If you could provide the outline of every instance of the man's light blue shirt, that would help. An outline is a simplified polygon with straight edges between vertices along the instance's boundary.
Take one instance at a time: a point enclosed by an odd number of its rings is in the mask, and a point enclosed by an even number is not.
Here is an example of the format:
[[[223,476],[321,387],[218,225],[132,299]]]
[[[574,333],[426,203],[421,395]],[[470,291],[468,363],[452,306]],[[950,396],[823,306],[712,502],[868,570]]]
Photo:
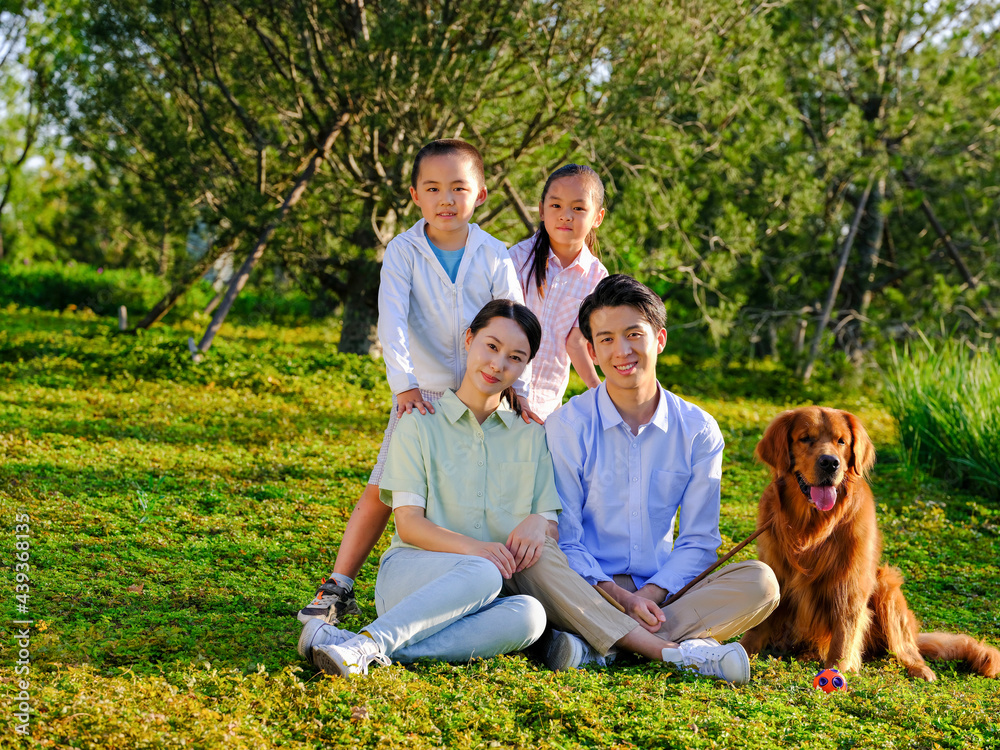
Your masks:
[[[609,580],[616,574],[629,574],[638,588],[650,582],[674,593],[716,560],[721,540],[719,531],[723,437],[713,416],[662,388],[654,416],[633,435],[603,385],[570,400],[545,421],[548,446],[553,458],[556,486],[564,509],[559,519],[560,546],[568,557],[570,565],[591,584]],[[679,533],[674,541],[675,521],[679,521]]]

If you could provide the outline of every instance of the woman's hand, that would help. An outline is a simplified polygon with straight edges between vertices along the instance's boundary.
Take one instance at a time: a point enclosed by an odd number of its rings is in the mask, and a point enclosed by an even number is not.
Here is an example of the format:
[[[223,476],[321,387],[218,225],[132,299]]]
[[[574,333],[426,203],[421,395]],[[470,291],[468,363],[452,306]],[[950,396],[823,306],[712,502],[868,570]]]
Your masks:
[[[498,569],[505,580],[511,578],[515,571],[516,566],[513,556],[506,546],[498,542],[486,542],[470,539],[468,547],[463,554],[482,557],[493,563]]]
[[[531,514],[520,523],[510,534],[506,543],[506,547],[512,555],[515,565],[515,572],[520,572],[532,566],[541,558],[549,523],[541,514]]]

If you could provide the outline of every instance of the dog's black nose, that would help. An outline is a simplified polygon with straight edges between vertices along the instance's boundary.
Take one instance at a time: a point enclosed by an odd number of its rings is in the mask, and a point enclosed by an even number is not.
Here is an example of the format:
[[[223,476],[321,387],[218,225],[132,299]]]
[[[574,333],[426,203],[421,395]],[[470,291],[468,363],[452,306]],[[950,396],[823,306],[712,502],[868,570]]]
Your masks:
[[[819,468],[823,471],[829,473],[835,472],[840,467],[840,461],[837,457],[830,455],[821,455],[818,460]]]

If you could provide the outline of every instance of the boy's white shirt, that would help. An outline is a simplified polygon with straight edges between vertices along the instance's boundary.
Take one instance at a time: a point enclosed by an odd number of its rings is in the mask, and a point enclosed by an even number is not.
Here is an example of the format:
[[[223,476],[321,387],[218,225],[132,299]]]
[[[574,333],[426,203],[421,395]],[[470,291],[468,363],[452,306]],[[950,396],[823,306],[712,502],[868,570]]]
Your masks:
[[[414,388],[439,392],[459,387],[464,373],[466,358],[464,335],[473,318],[486,303],[495,298],[510,299],[522,304],[524,300],[516,272],[505,245],[471,222],[465,252],[453,284],[429,246],[424,232],[425,220],[421,220],[389,242],[385,253],[380,276],[378,333],[390,388],[395,395]],[[518,395],[526,396],[530,379],[530,363],[513,386]]]

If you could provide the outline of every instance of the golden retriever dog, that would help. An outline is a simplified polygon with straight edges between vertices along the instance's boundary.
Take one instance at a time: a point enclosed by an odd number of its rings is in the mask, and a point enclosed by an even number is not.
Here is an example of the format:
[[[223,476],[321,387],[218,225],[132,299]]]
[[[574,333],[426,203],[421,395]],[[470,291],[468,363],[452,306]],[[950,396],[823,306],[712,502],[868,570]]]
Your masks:
[[[767,528],[758,539],[759,559],[771,567],[780,583],[781,603],[768,619],[744,635],[741,643],[750,655],[765,648],[817,660],[845,672],[858,670],[862,662],[892,653],[913,677],[929,681],[937,679],[923,659],[961,660],[982,676],[995,677],[1000,673],[1000,652],[968,636],[943,633],[922,633],[903,596],[900,570],[880,563],[882,540],[876,524],[875,504],[866,478],[875,462],[875,450],[865,429],[855,415],[831,408],[809,407],[783,412],[768,426],[755,451],[758,458],[772,469],[772,481],[759,501],[758,528]]]

